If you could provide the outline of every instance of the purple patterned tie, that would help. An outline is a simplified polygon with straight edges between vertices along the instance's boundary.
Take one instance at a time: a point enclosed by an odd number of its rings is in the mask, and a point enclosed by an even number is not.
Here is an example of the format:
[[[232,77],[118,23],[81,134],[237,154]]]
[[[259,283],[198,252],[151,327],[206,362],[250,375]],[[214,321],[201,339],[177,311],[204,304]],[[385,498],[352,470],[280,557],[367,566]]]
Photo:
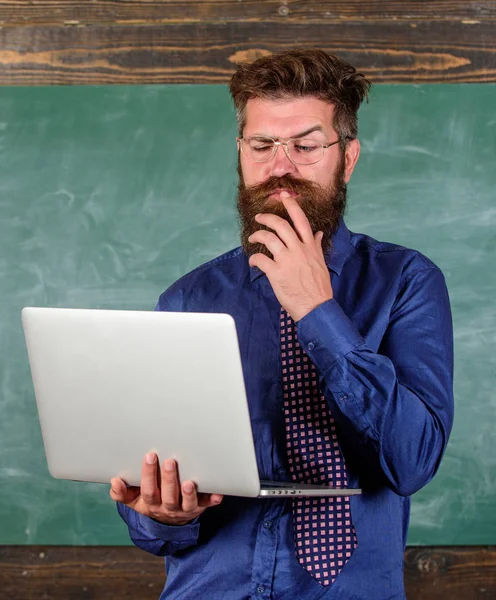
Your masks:
[[[297,339],[295,322],[283,308],[281,314],[281,352],[284,408],[289,469],[294,481],[316,484],[328,484],[338,488],[347,486],[346,467],[338,445],[334,422],[324,397],[320,391],[316,369],[302,349]],[[296,552],[300,564],[324,587],[332,584],[350,557],[357,544],[356,534],[351,518],[349,497],[302,498],[293,500],[293,518]]]

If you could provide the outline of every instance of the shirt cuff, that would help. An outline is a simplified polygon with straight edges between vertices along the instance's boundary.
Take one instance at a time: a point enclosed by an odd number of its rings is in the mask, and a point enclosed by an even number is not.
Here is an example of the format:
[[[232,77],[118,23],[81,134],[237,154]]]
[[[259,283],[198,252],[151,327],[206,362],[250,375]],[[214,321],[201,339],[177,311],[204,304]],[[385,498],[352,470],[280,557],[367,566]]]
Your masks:
[[[298,340],[309,357],[318,368],[322,374],[337,361],[358,346],[365,345],[365,341],[360,334],[355,326],[334,299],[330,299],[317,307],[297,322],[297,332]]]
[[[154,538],[169,542],[195,543],[198,537],[200,525],[198,517],[188,524],[175,526],[173,525],[167,525],[154,520],[144,515],[137,513],[138,525]]]

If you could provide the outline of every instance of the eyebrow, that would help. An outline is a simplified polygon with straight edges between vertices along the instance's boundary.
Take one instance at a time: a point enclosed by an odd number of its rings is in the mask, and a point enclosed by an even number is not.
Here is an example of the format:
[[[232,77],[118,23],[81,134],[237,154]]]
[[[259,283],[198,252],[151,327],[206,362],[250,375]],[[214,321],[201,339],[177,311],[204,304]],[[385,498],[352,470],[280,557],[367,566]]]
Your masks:
[[[320,132],[325,133],[324,128],[320,125],[315,125],[304,131],[294,135],[287,139],[301,138],[312,133],[316,131]],[[253,137],[270,138],[279,141],[280,137],[275,137],[265,134],[256,134],[252,136]]]

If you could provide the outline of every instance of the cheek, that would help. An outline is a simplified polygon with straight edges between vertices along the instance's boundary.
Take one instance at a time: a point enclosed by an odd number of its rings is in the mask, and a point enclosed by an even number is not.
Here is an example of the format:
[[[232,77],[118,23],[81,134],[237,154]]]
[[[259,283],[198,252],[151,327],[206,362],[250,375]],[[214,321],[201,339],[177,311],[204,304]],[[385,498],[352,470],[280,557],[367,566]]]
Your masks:
[[[242,157],[240,162],[243,179],[245,185],[248,186],[254,185],[262,182],[266,180],[269,175],[268,171],[267,164],[261,163],[254,163],[245,159]]]
[[[314,181],[319,184],[323,187],[327,187],[333,183],[338,166],[337,161],[328,161],[321,164],[318,169],[315,169],[315,177]]]
[[[300,177],[314,183],[316,183],[324,187],[328,186],[331,181],[332,177],[332,169],[329,165],[324,168],[321,166],[317,168],[313,166],[307,166],[305,170],[301,169]]]

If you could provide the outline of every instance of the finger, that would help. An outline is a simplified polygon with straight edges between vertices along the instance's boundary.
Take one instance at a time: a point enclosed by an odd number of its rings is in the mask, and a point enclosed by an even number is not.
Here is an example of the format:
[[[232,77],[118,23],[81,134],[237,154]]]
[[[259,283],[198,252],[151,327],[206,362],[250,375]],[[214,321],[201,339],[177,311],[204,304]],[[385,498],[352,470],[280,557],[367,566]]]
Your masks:
[[[198,509],[198,501],[196,488],[195,484],[191,481],[187,481],[183,483],[181,488],[182,494],[182,511],[186,513],[191,513]]]
[[[268,257],[260,253],[252,255],[249,259],[249,265],[252,267],[257,267],[268,276],[272,271],[275,266],[275,262]]]
[[[260,243],[266,246],[267,249],[271,252],[274,257],[282,251],[287,249],[286,245],[284,244],[278,236],[270,231],[264,230],[258,230],[249,237],[248,240],[251,243]]]
[[[162,482],[161,487],[162,503],[165,508],[170,511],[179,510],[180,506],[179,500],[180,494],[180,489],[176,461],[172,459],[168,459],[163,462],[162,467]]]
[[[141,490],[141,495],[144,503],[150,506],[160,505],[161,501],[161,497],[160,490],[158,486],[158,458],[156,454],[150,451],[144,458],[142,467]]]
[[[323,258],[324,258],[324,254],[322,244],[322,242],[324,234],[322,231],[317,231],[314,237],[315,243],[322,257]]]
[[[122,479],[118,478],[112,478],[110,483],[111,485],[109,493],[110,497],[115,501],[124,504],[132,504],[139,497],[140,493],[140,487],[127,487],[125,483]]]
[[[296,199],[292,198],[287,192],[281,192],[281,199],[293,223],[294,228],[302,241],[307,243],[314,240],[313,233],[308,218]]]
[[[198,498],[198,506],[202,508],[207,508],[219,505],[223,499],[223,495],[217,494],[205,494],[199,493],[201,494],[197,494]]]
[[[285,219],[271,213],[260,213],[255,216],[256,221],[275,231],[280,240],[289,248],[293,247],[297,244],[301,243],[301,241],[297,234],[289,222]]]

